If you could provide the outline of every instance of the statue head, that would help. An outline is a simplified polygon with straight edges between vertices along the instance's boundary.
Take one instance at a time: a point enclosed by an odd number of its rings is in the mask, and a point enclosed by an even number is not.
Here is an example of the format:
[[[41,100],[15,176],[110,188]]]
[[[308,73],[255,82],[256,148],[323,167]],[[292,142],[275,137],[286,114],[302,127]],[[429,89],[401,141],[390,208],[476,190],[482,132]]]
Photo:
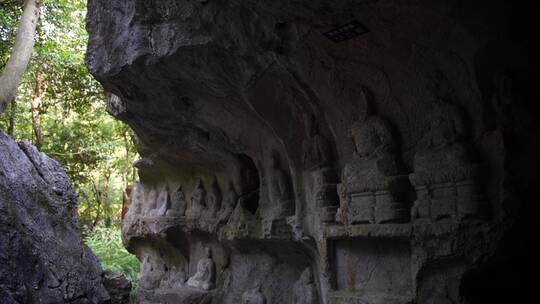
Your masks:
[[[306,134],[308,138],[311,138],[319,134],[319,132],[316,120],[313,114],[309,113],[305,113],[307,114],[304,114],[305,122]]]
[[[161,201],[165,201],[169,200],[169,193],[170,193],[169,189],[169,185],[167,184],[165,184],[165,185],[161,191],[159,195],[160,202]]]
[[[280,166],[280,159],[279,155],[277,151],[273,150],[271,154],[271,164],[270,162],[271,168],[279,168]]]
[[[195,202],[199,204],[203,204],[206,195],[206,191],[203,184],[202,179],[199,179],[195,188],[192,195],[192,200]]]
[[[215,194],[215,192],[220,192],[220,189],[218,181],[216,176],[214,176],[212,182],[212,190]]]
[[[204,258],[211,258],[212,256],[212,252],[210,247],[204,247]]]
[[[359,94],[359,105],[362,106],[363,104],[363,111],[360,112],[358,117],[359,121],[363,121],[367,119],[369,116],[376,115],[377,111],[376,107],[375,98],[373,92],[368,88],[364,86],[361,86]]]
[[[181,185],[177,188],[176,192],[179,198],[183,200],[185,198],[185,194],[184,193]]]
[[[300,281],[305,284],[310,284],[314,282],[313,272],[311,268],[312,267],[307,267],[304,271],[301,276]]]
[[[438,97],[433,99],[433,102],[428,124],[429,125],[429,129],[427,133],[428,146],[435,149],[444,147],[452,144],[456,142],[460,142],[465,140],[467,136],[468,123],[466,119],[466,115],[462,108],[442,98]]]
[[[234,185],[232,181],[229,181],[227,188],[227,192],[228,198],[232,198],[232,199],[236,200],[237,193]]]
[[[368,157],[377,151],[382,152],[393,152],[395,145],[390,126],[385,120],[378,116],[369,116],[364,122],[355,125],[351,130],[351,134],[353,138],[357,155],[361,157]]]

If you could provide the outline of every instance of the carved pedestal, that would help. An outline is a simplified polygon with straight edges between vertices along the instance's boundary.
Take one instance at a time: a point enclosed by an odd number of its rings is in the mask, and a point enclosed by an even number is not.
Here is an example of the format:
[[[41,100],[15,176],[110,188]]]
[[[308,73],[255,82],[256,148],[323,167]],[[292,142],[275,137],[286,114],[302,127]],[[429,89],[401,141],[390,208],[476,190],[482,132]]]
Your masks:
[[[431,205],[431,217],[434,221],[445,218],[453,217],[456,213],[456,191],[454,183],[440,183],[432,186],[431,190],[432,194]]]
[[[409,209],[403,206],[403,204],[398,202],[394,201],[394,195],[389,191],[379,191],[375,193],[375,219],[377,223],[400,222],[405,221],[409,219]]]
[[[406,176],[391,176],[385,178],[385,182],[380,184],[385,186],[383,190],[376,190],[354,193],[350,193],[345,195],[346,202],[342,205],[340,217],[345,220],[349,224],[362,224],[369,223],[373,224],[388,223],[395,223],[409,221],[410,213],[409,207],[403,203],[405,190],[409,182]]]
[[[481,188],[478,184],[471,181],[465,181],[456,183],[457,193],[457,213],[460,218],[465,218],[477,216],[483,216],[482,212],[484,210],[487,203],[482,193]]]
[[[414,173],[410,175],[410,180],[414,185],[418,196],[411,214],[414,220],[425,221],[436,221],[449,218],[460,220],[466,218],[482,218],[487,207],[481,185],[483,166],[474,160],[467,143],[461,142],[453,142],[441,148],[417,152],[414,158]]]
[[[417,200],[414,203],[414,205],[411,210],[411,217],[414,219],[427,219],[431,217],[430,211],[430,207],[431,203],[429,195],[429,190],[427,186],[420,186],[415,188],[417,196]]]
[[[425,185],[416,187],[417,195],[417,199],[412,210],[411,215],[414,220],[421,220],[436,221],[448,218],[458,219],[473,218],[479,218],[483,217],[486,203],[485,198],[482,194],[480,185],[472,180],[465,181],[442,183],[429,186]]]
[[[350,224],[371,223],[375,223],[374,213],[375,201],[375,196],[373,192],[364,192],[362,193],[356,193],[350,194],[348,210],[346,215],[347,221]]]
[[[262,232],[264,238],[292,238],[292,230],[290,225],[288,224],[286,219],[279,219],[275,220],[262,220]]]
[[[337,210],[339,206],[339,198],[337,194],[337,183],[335,182],[336,178],[334,171],[329,168],[322,168],[311,173],[315,185],[314,196],[319,213],[319,217],[320,221],[325,223],[334,222]]]
[[[338,210],[338,206],[328,206],[326,207],[322,207],[319,209],[320,211],[319,215],[321,222],[325,223],[329,223],[337,221],[336,220],[336,214]]]

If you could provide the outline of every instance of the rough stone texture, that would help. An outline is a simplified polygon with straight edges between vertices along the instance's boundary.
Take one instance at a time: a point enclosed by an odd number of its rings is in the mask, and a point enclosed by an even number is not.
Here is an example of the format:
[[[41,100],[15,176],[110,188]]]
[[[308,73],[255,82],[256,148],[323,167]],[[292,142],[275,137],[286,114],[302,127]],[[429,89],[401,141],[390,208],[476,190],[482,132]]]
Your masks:
[[[139,301],[157,303],[238,303],[260,283],[259,291],[268,303],[292,303],[300,289],[312,293],[312,288],[295,288],[305,269],[311,267],[319,303],[486,303],[502,294],[516,300],[504,286],[512,285],[505,273],[495,269],[517,241],[508,241],[508,237],[523,231],[516,211],[538,192],[526,190],[535,176],[539,148],[538,129],[519,90],[528,64],[515,59],[520,49],[506,41],[503,1],[384,0],[380,1],[315,1],[140,0],[118,1],[90,0],[87,27],[90,35],[87,66],[110,94],[108,111],[132,127],[141,159],[136,162],[140,178],[124,226],[125,245],[142,260]],[[195,274],[206,247],[211,248],[215,271],[215,288],[207,291],[190,288],[185,282]],[[364,24],[370,32],[339,43],[333,42],[323,34],[354,19]]]
[[[103,273],[103,284],[105,288],[109,294],[110,298],[109,304],[128,304],[130,300],[130,294],[132,289],[132,285],[130,281],[122,274],[113,272],[109,270],[105,270]]]
[[[103,303],[110,298],[102,283],[102,269],[97,259],[83,242],[78,231],[76,208],[76,195],[65,172],[58,163],[39,151],[28,142],[22,142],[18,145],[9,137],[0,132],[0,302],[8,304],[17,303]]]

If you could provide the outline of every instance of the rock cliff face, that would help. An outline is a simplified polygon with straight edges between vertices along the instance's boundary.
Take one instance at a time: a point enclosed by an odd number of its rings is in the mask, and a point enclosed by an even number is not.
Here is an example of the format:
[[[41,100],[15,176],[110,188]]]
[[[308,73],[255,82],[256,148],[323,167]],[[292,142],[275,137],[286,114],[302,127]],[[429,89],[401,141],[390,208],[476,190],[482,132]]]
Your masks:
[[[76,208],[76,195],[62,167],[55,161],[40,152],[28,142],[23,142],[18,145],[12,139],[0,132],[0,303],[104,303],[110,298],[102,283],[102,271],[99,262],[87,246],[83,244],[78,231]]]
[[[472,278],[483,278],[482,268],[496,256],[501,240],[513,222],[509,206],[519,204],[520,198],[507,185],[522,181],[506,168],[515,150],[509,149],[508,138],[514,138],[512,145],[523,145],[529,139],[512,135],[535,128],[510,89],[518,80],[505,69],[516,64],[502,47],[500,2],[471,3],[464,1],[314,1],[138,0],[116,1],[90,0],[87,28],[90,35],[87,58],[88,67],[110,95],[108,112],[132,126],[141,159],[135,163],[140,175],[124,225],[125,245],[142,260],[138,297],[145,303],[459,303],[486,300],[471,294]],[[517,129],[514,117],[525,119]],[[531,173],[523,163],[516,166]]]

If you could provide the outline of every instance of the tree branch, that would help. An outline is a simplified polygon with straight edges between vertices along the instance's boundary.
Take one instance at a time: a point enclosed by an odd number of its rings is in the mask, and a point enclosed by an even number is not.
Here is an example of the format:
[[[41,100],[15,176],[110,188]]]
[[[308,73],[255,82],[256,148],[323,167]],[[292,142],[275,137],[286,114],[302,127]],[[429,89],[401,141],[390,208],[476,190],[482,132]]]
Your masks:
[[[4,111],[7,105],[15,96],[23,74],[26,70],[28,64],[31,57],[36,30],[36,26],[39,12],[39,8],[37,0],[25,0],[23,12],[12,51],[9,59],[0,78],[0,114]]]

